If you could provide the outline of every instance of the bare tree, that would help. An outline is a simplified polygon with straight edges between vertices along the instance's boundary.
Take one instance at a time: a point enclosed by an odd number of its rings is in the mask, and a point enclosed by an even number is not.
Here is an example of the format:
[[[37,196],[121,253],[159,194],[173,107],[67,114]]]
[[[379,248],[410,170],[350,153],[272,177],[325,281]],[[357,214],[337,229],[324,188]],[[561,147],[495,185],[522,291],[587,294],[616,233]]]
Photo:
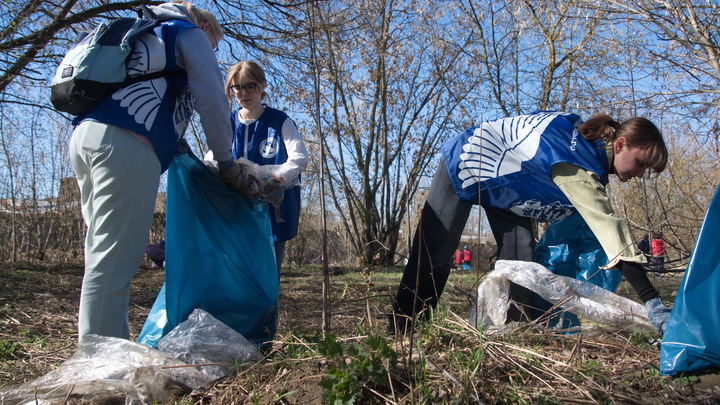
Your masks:
[[[201,1],[195,3],[218,14],[230,40],[224,42],[218,55],[225,66],[243,59],[259,59],[269,72],[272,101],[298,121],[317,157],[323,151],[326,158],[315,165],[327,169],[327,193],[333,206],[327,214],[332,225],[341,224],[355,254],[363,263],[393,263],[408,235],[400,236],[400,229],[407,230],[408,210],[415,206],[440,144],[461,130],[487,119],[544,109],[570,110],[586,115],[601,110],[619,118],[642,114],[663,121],[663,132],[699,139],[696,144],[685,139],[673,141],[682,166],[698,170],[693,159],[703,141],[715,136],[717,129],[717,12],[715,3],[703,0],[634,0],[629,3],[592,0],[550,1],[459,1],[346,0],[330,2]],[[1,148],[2,195],[40,199],[57,192],[57,182],[67,171],[67,161],[51,149],[62,149],[71,129],[66,118],[54,112],[47,101],[46,86],[55,65],[78,30],[87,29],[100,19],[129,14],[126,10],[150,1],[98,2],[79,0],[22,2],[10,0],[0,4],[0,56]],[[689,188],[679,164],[672,164],[667,176],[648,183],[646,206],[665,206],[664,214],[646,210],[643,228],[650,228],[666,220],[679,227],[680,215],[672,204],[679,201],[702,209],[710,183],[696,185],[700,191]],[[635,222],[633,194],[625,198],[618,187],[618,203]],[[305,183],[318,181],[317,171],[306,174]],[[692,245],[691,240],[679,235],[678,247]],[[674,194],[670,184],[688,194],[683,197]],[[319,12],[312,22],[308,9]]]
[[[466,51],[478,67],[477,74],[482,76],[485,86],[477,101],[490,111],[499,111],[501,116],[507,116],[525,113],[535,110],[576,108],[585,97],[588,86],[585,82],[592,74],[594,64],[587,63],[598,56],[597,43],[601,38],[598,32],[605,24],[603,12],[589,10],[572,1],[560,2],[544,0],[540,1],[488,1],[465,0],[460,2],[458,11],[465,18],[458,18],[459,24],[471,35],[471,41],[462,41],[456,45]],[[582,102],[581,108],[587,108],[586,103]],[[593,83],[596,91],[598,83]]]
[[[718,25],[720,21],[720,7],[716,2],[707,0],[635,0],[627,2],[610,2],[613,11],[625,14],[631,21],[639,24],[650,33],[652,41],[645,50],[659,63],[657,73],[667,75],[684,74],[684,80],[674,80],[667,84],[674,86],[663,89],[665,98],[674,99],[677,104],[691,103],[702,106],[706,109],[717,109],[719,92],[717,84],[720,79],[720,45],[718,37]]]
[[[671,161],[664,175],[644,182],[643,193],[634,193],[621,186],[617,190],[627,214],[640,233],[663,233],[670,248],[680,257],[686,257],[692,250],[696,236],[718,181],[717,163],[718,151],[707,147],[709,141],[717,140],[720,70],[720,44],[717,38],[720,8],[716,2],[703,0],[633,0],[628,2],[611,1],[600,4],[612,17],[625,19],[627,26],[639,29],[637,35],[625,50],[633,58],[630,62],[638,86],[631,96],[634,102],[656,111],[671,152]]]
[[[324,164],[328,167],[328,189],[334,209],[333,214],[339,217],[351,239],[356,254],[362,263],[394,263],[399,232],[407,207],[441,142],[447,138],[454,111],[472,85],[458,86],[448,79],[454,76],[453,68],[462,54],[445,46],[432,30],[434,23],[431,4],[411,4],[390,0],[372,0],[341,3],[320,3],[320,34],[315,45],[323,57],[316,68],[320,72],[321,120],[327,134]],[[296,88],[299,101],[311,98],[302,96],[307,90]],[[305,108],[309,114],[314,110],[314,104],[307,103]],[[306,76],[297,82],[302,85],[313,79]]]

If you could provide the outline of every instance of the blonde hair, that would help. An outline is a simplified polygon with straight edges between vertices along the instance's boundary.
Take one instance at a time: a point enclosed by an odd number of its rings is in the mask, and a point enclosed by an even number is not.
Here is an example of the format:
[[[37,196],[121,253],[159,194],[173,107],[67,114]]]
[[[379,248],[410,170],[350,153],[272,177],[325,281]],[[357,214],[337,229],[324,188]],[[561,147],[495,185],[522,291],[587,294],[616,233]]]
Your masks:
[[[662,135],[658,128],[648,119],[639,117],[629,119],[621,123],[619,123],[606,114],[602,113],[598,113],[591,116],[589,119],[578,126],[578,131],[582,134],[584,138],[590,141],[594,141],[601,139],[608,143],[612,143],[620,137],[625,137],[628,146],[641,148],[648,150],[647,157],[649,166],[656,173],[662,172],[666,167],[668,160],[668,152]]]
[[[245,76],[249,78],[253,81],[264,86],[267,85],[266,77],[263,69],[254,61],[241,61],[232,66],[228,73],[225,86],[226,95],[231,102],[234,100],[234,95],[230,87],[232,85],[236,84],[236,77],[241,76]],[[266,94],[264,91],[261,95],[261,99],[265,98]]]
[[[208,10],[196,7],[191,2],[179,0],[172,0],[172,3],[180,4],[186,8],[195,25],[199,27],[205,23],[210,21],[213,34],[219,43],[224,37],[224,31],[222,27],[215,16]]]

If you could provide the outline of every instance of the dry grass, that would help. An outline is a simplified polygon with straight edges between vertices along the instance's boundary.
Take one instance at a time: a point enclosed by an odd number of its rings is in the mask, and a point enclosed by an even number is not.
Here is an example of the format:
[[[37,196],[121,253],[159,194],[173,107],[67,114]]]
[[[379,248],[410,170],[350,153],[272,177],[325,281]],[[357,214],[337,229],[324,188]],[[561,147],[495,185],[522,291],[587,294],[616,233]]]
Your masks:
[[[364,272],[353,269],[335,269],[331,289],[332,320],[331,332],[348,352],[336,357],[323,352],[320,333],[321,305],[321,270],[317,267],[285,268],[281,282],[280,315],[277,339],[265,362],[242,366],[237,374],[218,381],[206,390],[174,401],[178,404],[322,404],[323,400],[322,380],[343,381],[338,371],[345,372],[361,384],[354,393],[357,404],[393,404],[476,403],[499,404],[619,403],[636,404],[708,404],[720,402],[712,374],[674,380],[659,374],[656,336],[604,331],[596,335],[589,334],[556,336],[524,326],[504,335],[483,334],[469,327],[464,319],[469,307],[468,298],[460,291],[473,291],[476,276],[468,273],[453,273],[440,310],[432,323],[419,324],[414,336],[385,336],[386,312],[400,276],[400,269],[374,269]],[[30,380],[53,369],[76,350],[76,315],[82,269],[76,265],[60,267],[28,266],[0,267],[0,385],[4,388]],[[163,271],[141,270],[134,281],[131,302],[131,331],[138,333],[163,280]],[[680,281],[680,276],[653,278],[664,297],[670,297]],[[383,366],[379,379],[369,371],[353,367],[374,362]],[[623,283],[618,292],[632,298],[629,287]],[[388,345],[393,351],[380,353],[378,345]],[[397,354],[397,364],[390,358]]]

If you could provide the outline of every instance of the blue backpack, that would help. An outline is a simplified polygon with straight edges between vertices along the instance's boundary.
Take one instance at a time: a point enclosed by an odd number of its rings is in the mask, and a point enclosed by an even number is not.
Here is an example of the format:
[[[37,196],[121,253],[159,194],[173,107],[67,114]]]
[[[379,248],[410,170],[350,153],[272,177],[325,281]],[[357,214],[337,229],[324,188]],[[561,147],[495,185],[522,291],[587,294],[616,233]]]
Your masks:
[[[120,18],[100,23],[93,31],[82,33],[66,54],[59,66],[51,83],[51,101],[55,109],[75,115],[86,113],[105,98],[119,89],[140,81],[149,80],[166,75],[165,71],[145,75],[129,77],[126,71],[126,62],[138,37],[159,24],[152,11],[143,6],[138,12],[138,18]]]

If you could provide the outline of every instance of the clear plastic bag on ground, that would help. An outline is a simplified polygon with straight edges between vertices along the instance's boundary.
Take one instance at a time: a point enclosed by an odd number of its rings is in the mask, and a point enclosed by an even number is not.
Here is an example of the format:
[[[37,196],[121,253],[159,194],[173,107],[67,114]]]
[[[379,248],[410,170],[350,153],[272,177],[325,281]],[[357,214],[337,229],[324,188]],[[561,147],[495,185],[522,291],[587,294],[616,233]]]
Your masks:
[[[244,337],[206,312],[198,309],[157,343],[160,350],[124,339],[90,335],[83,339],[77,351],[56,369],[30,382],[0,394],[0,405],[35,403],[36,398],[41,404],[64,404],[68,398],[101,403],[115,403],[123,401],[127,404],[141,404],[164,403],[174,395],[184,395],[230,373],[234,364],[258,361],[262,356],[258,348]],[[209,364],[205,366],[188,366],[201,364]]]
[[[0,403],[5,405],[16,404],[45,404],[63,404],[70,399],[81,398],[86,401],[104,399],[108,403],[116,403],[123,400],[127,404],[165,403],[174,395],[186,394],[211,382],[212,378],[170,355],[144,345],[123,339],[91,335],[87,335],[80,344],[76,352],[56,369],[32,381],[0,394]]]
[[[615,294],[593,284],[552,273],[543,266],[532,262],[499,260],[478,289],[476,302],[471,309],[469,317],[470,324],[476,327],[480,325],[490,325],[501,326],[505,324],[507,312],[510,307],[509,288],[511,281],[531,290],[547,301],[586,319],[603,324],[615,329],[636,329],[653,331],[652,325],[647,317],[646,308],[640,304]]]
[[[263,357],[257,347],[234,330],[216,319],[203,310],[195,309],[185,322],[181,323],[158,342],[158,349],[188,364],[210,364],[199,368],[204,373],[214,379],[220,378],[230,374],[234,363],[245,363],[258,361]]]

